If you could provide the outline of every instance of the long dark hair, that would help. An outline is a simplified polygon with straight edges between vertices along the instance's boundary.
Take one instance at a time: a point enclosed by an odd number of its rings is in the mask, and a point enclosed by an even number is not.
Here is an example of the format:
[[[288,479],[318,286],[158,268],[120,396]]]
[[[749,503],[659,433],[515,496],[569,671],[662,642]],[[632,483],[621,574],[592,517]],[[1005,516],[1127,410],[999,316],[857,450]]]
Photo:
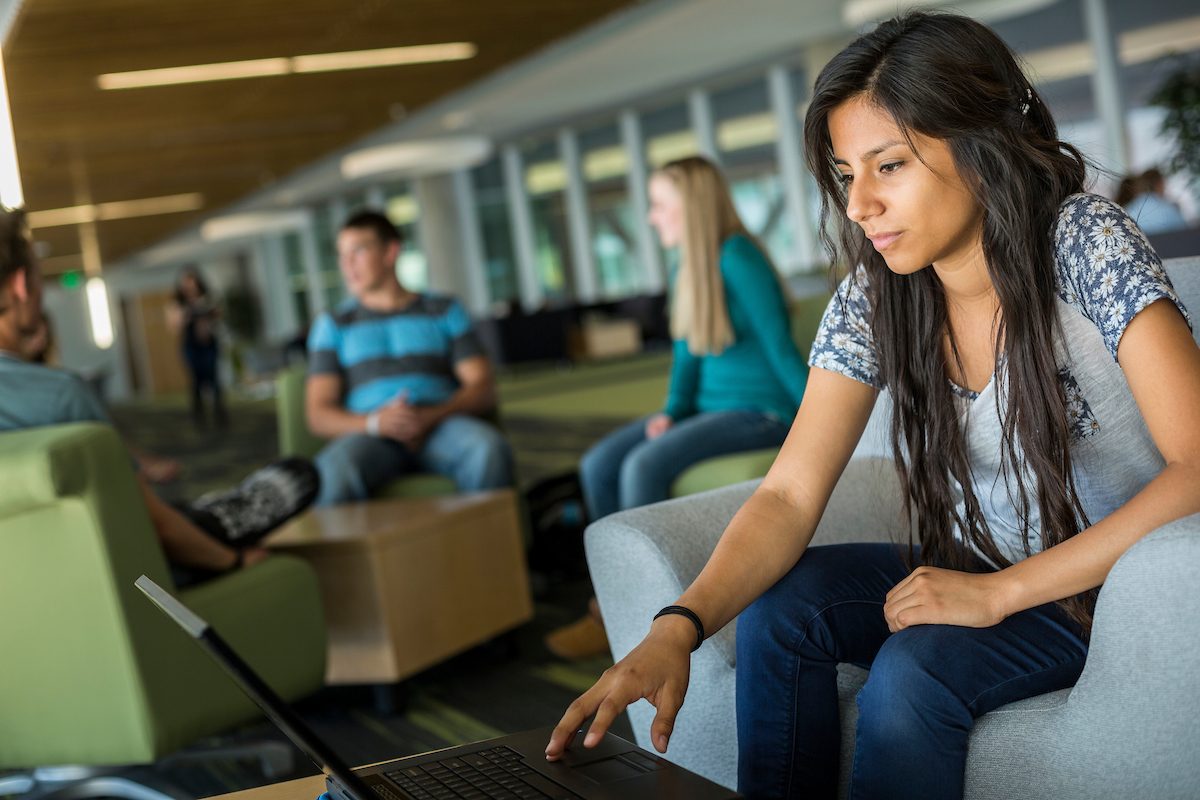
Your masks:
[[[1060,141],[1052,115],[1021,70],[1011,50],[989,27],[954,14],[913,12],[885,22],[849,45],[820,72],[804,125],[805,155],[822,193],[822,242],[835,258],[839,250],[850,265],[861,264],[866,277],[872,333],[883,380],[892,393],[892,447],[905,501],[908,553],[912,554],[914,514],[919,532],[920,562],[965,570],[979,570],[975,557],[955,542],[955,532],[1000,568],[1010,564],[994,541],[973,488],[969,452],[943,355],[943,340],[948,334],[952,353],[958,358],[942,284],[932,268],[905,275],[893,274],[857,225],[846,218],[847,194],[838,178],[828,127],[829,113],[846,101],[861,97],[889,114],[908,139],[915,133],[947,142],[957,171],[983,210],[982,241],[987,268],[999,300],[995,376],[1002,433],[1001,460],[1009,495],[1023,521],[1027,556],[1031,494],[1025,479],[1032,477],[1044,549],[1068,539],[1089,524],[1074,487],[1066,401],[1059,378],[1054,345],[1061,328],[1056,309],[1056,275],[1053,236],[1061,201],[1083,189],[1087,165],[1076,149]],[[1093,592],[1059,601],[1068,614],[1089,630]],[[826,223],[833,214],[838,220],[837,242]],[[963,511],[959,512],[955,481],[961,487]]]
[[[181,306],[187,306],[191,301],[187,298],[183,287],[184,279],[189,276],[194,280],[198,294],[197,299],[208,297],[209,291],[206,283],[198,270],[193,267],[185,267],[179,274],[177,278],[175,292],[175,301]]]

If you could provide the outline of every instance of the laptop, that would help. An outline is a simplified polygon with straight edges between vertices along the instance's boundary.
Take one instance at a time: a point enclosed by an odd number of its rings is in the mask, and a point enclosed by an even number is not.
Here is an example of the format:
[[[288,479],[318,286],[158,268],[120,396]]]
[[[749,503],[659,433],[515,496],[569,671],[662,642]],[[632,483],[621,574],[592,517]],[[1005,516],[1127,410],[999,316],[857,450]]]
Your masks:
[[[352,770],[303,722],[204,620],[144,575],[134,584],[218,663],[257,706],[324,772],[331,800],[642,800],[726,800],[743,797],[610,733],[593,749],[584,749],[580,735],[559,761],[546,762],[544,749],[554,728],[550,727],[441,750]]]

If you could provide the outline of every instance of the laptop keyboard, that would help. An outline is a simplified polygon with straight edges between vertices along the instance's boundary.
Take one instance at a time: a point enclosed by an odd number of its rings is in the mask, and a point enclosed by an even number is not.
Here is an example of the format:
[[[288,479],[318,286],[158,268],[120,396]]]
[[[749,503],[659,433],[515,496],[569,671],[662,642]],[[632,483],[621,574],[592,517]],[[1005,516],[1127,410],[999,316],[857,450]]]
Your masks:
[[[578,796],[568,791],[523,764],[521,755],[511,748],[503,746],[484,750],[475,753],[384,773],[415,800],[577,800]]]

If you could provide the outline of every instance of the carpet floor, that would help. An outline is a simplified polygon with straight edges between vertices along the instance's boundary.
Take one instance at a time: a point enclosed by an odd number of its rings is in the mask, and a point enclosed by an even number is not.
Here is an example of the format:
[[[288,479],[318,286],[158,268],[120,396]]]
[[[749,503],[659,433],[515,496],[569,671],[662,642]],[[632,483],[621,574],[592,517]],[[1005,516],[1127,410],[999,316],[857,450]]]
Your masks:
[[[380,712],[370,687],[330,687],[299,703],[296,709],[347,763],[365,764],[556,723],[570,701],[593,684],[612,662],[608,656],[571,664],[557,659],[544,648],[543,636],[582,615],[592,591],[588,580],[540,581],[534,620],[502,640],[481,646],[405,681],[398,692],[402,699],[394,713]],[[181,479],[157,488],[167,501],[187,501],[213,490],[228,487],[278,455],[273,401],[232,404],[228,429],[197,430],[181,400],[113,408],[114,421],[125,437],[153,454],[178,458],[186,465]],[[513,388],[512,411],[504,410],[505,429],[515,453],[521,487],[525,490],[542,480],[572,472],[586,447],[633,416],[651,411],[661,400],[662,371],[634,363],[627,370],[592,374],[564,385],[563,400],[584,398],[596,391],[610,392],[624,378],[641,394],[650,380],[645,400],[627,400],[615,414],[595,414],[596,409],[609,410],[604,402],[568,402],[567,413],[539,414],[547,405],[554,406],[552,387],[529,377]],[[157,767],[159,776],[197,798],[268,784],[255,762],[223,758],[203,760],[172,760]],[[286,741],[271,723],[264,721],[196,744],[188,753],[197,754],[208,748],[264,739]],[[318,772],[298,751],[296,772],[274,779],[285,780]],[[624,715],[614,724],[614,731],[631,739],[633,735]]]

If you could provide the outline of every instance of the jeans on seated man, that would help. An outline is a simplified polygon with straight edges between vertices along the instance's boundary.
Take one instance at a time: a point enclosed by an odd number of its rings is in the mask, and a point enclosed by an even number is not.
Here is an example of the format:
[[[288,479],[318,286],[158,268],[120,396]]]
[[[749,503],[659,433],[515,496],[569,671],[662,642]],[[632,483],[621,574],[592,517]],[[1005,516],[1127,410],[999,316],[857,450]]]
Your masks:
[[[317,476],[311,464],[301,459],[285,459],[255,472],[230,491],[207,495],[195,502],[176,508],[162,501],[147,485],[147,476],[139,472],[137,479],[146,510],[179,585],[196,583],[226,571],[258,562],[268,555],[257,543],[271,530],[306,507],[315,496]],[[45,326],[42,307],[42,276],[22,210],[0,210],[0,433],[73,422],[112,424],[105,409],[79,375],[29,361],[41,345],[33,341]]]
[[[306,417],[313,434],[333,441],[314,458],[322,480],[317,506],[364,500],[377,488],[406,472],[434,472],[451,478],[460,492],[506,487],[512,483],[512,457],[507,443],[495,427],[479,417],[496,407],[493,373],[468,316],[458,300],[436,294],[411,292],[400,284],[394,268],[403,244],[398,231],[384,215],[366,210],[346,221],[337,239],[339,269],[351,298],[332,314],[322,314],[314,324],[308,340],[309,372],[306,388]]]

